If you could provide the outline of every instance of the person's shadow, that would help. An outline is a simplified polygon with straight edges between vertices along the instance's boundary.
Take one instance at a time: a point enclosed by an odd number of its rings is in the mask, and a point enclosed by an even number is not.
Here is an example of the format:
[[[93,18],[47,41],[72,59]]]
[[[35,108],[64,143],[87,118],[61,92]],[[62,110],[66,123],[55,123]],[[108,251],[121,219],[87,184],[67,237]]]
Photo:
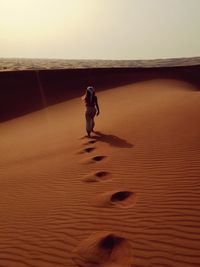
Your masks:
[[[123,148],[132,148],[133,146],[134,145],[130,143],[124,139],[118,137],[114,135],[106,134],[104,134],[98,131],[94,131],[94,133],[97,135],[92,137],[92,138],[102,142],[105,142],[111,145],[112,146]]]

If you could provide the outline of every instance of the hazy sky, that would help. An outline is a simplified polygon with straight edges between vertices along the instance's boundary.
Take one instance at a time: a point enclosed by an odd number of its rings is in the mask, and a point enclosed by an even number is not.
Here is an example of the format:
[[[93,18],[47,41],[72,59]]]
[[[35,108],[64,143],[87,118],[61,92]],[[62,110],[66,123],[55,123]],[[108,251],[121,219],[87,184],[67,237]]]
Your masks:
[[[181,57],[200,56],[200,0],[0,0],[0,57],[23,57],[77,59],[143,59]]]

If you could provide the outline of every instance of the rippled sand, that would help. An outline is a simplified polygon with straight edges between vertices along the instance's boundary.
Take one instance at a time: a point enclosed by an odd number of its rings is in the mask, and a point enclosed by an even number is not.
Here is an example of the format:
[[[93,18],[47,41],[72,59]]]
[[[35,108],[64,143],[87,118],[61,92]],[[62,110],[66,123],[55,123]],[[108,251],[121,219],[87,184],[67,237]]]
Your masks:
[[[200,143],[199,139],[200,133],[199,115],[200,111],[200,89],[192,83],[180,80],[165,79],[161,78],[131,83],[121,86],[114,86],[108,90],[97,91],[100,107],[100,116],[96,118],[96,131],[90,140],[85,135],[84,108],[79,96],[52,106],[0,124],[0,215],[0,267],[56,267],[60,266],[69,267],[81,266],[86,267],[129,267],[164,266],[183,267],[200,266]]]

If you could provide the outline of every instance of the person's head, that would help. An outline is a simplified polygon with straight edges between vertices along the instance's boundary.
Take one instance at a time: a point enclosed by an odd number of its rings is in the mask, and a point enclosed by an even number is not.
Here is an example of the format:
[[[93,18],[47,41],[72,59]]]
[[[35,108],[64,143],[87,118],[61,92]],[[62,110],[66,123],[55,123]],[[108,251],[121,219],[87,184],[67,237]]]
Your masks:
[[[95,90],[93,86],[88,86],[86,90],[87,93],[88,91],[91,95],[95,94]]]
[[[83,100],[86,101],[91,101],[95,94],[95,90],[93,86],[89,86],[86,88],[86,92],[84,96],[83,95]]]

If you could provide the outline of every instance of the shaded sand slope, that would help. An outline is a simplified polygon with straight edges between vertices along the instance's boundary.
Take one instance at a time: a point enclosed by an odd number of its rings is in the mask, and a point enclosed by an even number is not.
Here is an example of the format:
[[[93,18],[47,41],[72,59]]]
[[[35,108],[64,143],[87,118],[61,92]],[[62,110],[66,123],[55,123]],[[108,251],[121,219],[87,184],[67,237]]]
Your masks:
[[[5,123],[0,124],[0,196],[0,209],[1,213],[0,228],[0,266],[9,267],[38,266],[42,267],[61,266],[90,266],[114,267],[147,266],[178,266],[183,267],[200,266],[200,143],[199,139],[200,133],[199,115],[200,111],[200,94],[192,84],[181,81],[160,79],[132,84],[104,91],[98,93],[101,113],[96,120],[96,132],[93,139],[84,138],[84,110],[79,98],[74,99]]]
[[[43,108],[64,101],[81,96],[83,88],[85,88],[90,84],[94,85],[97,90],[104,90],[145,80],[162,78],[165,79],[174,79],[183,80],[191,83],[200,88],[200,81],[199,77],[200,69],[200,65],[196,66],[181,67],[161,68],[137,68],[121,68],[120,67],[112,68],[98,68],[55,70],[17,71],[0,72],[0,122],[12,119]]]

